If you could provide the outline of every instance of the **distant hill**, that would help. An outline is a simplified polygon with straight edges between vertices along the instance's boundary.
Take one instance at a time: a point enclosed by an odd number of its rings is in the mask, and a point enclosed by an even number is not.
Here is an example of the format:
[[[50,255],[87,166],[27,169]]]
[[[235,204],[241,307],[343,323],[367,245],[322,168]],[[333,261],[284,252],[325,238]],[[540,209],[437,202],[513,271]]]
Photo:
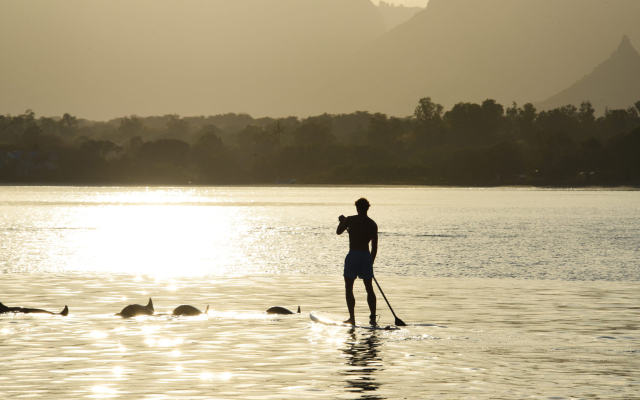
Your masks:
[[[640,55],[634,47],[628,37],[624,36],[621,43],[608,59],[600,64],[590,73],[566,89],[537,105],[540,110],[551,109],[570,104],[579,105],[582,101],[589,100],[599,113],[604,113],[605,107],[614,108],[627,108],[640,100]]]
[[[392,3],[391,4],[381,0],[378,7],[384,19],[387,30],[391,30],[397,26],[402,24],[419,12],[423,11],[426,8],[420,7],[409,7],[402,5],[396,5]]]
[[[428,96],[448,108],[457,102],[479,102],[491,97],[504,104],[541,101],[565,88],[589,72],[591,67],[605,59],[625,33],[632,40],[640,42],[640,0],[431,0],[427,8],[333,69],[325,72],[311,99],[334,99],[330,102],[311,104],[305,111],[349,112],[355,110],[380,111],[395,115],[410,115],[419,99]]]

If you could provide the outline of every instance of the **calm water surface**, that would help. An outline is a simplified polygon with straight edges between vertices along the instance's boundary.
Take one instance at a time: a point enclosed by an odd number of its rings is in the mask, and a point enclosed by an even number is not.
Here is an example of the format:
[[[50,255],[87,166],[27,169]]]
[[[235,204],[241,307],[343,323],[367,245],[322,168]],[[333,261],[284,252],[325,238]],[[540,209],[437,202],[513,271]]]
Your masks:
[[[291,187],[143,188],[0,187],[0,301],[9,306],[37,307],[57,311],[69,304],[71,316],[0,315],[0,398],[241,399],[323,398],[334,399],[640,399],[640,192],[509,189],[350,188]],[[341,267],[348,239],[334,235],[338,215],[353,213],[353,200],[366,195],[373,204],[370,214],[380,225],[380,253],[375,273],[400,318],[412,325],[396,332],[353,330],[310,323],[308,311],[321,310],[344,315]],[[158,313],[166,313],[182,303],[210,309],[209,315],[192,318],[160,316],[124,320],[113,315],[130,303],[145,303],[152,296]],[[261,312],[271,306],[302,307],[302,315],[272,317]],[[364,322],[368,313],[363,286],[357,281],[357,317]],[[380,323],[391,324],[394,319],[379,295]]]

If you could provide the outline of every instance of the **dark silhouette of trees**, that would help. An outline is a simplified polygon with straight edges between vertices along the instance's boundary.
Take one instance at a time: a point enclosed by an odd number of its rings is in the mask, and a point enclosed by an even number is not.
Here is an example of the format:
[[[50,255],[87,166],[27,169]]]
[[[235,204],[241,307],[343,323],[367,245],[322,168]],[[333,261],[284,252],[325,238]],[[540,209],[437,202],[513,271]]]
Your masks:
[[[472,144],[479,144],[493,141],[497,139],[502,127],[503,123],[504,108],[493,100],[485,100],[482,105],[469,103],[458,103],[449,111],[445,113],[444,120],[450,130],[454,133],[457,140]]]
[[[443,116],[444,109],[442,105],[433,102],[430,97],[420,99],[420,101],[414,112],[415,126],[413,141],[417,146],[426,146],[440,144],[443,142],[444,125],[442,116]]]
[[[332,144],[336,141],[336,137],[332,132],[330,127],[326,123],[318,121],[312,120],[301,124],[293,133],[295,145],[312,146],[324,146]]]
[[[117,161],[124,155],[123,148],[110,141],[85,139],[80,141],[77,148],[68,148],[60,153],[59,174],[73,181],[85,183],[100,182],[117,182],[119,174],[115,173],[118,166]]]
[[[637,128],[626,135],[621,135],[611,139],[605,149],[605,173],[620,182],[637,182],[640,178],[640,128]]]
[[[46,134],[55,136],[59,136],[60,132],[58,123],[52,118],[42,117],[38,119],[38,124],[41,129],[43,134]]]
[[[135,136],[143,136],[146,128],[142,119],[135,115],[130,115],[132,116],[122,118],[117,128],[121,135],[122,139],[127,139],[131,138]]]
[[[165,137],[172,139],[185,139],[189,135],[190,129],[190,124],[188,120],[180,118],[180,116],[176,114],[166,116],[168,119],[166,123],[166,132]]]
[[[11,115],[3,116],[0,120],[0,143],[8,143],[17,142],[24,131],[36,123],[35,118],[35,113],[31,110],[27,110],[25,113],[17,116],[9,116]]]
[[[160,139],[156,141],[151,141],[143,143],[138,152],[137,159],[152,165],[158,165],[165,164],[176,167],[182,167],[186,166],[189,158],[190,145],[183,141],[176,139]]]
[[[72,116],[66,112],[58,123],[58,129],[62,138],[69,138],[74,137],[77,135],[79,128],[79,124],[76,117]]]
[[[537,117],[537,109],[530,103],[525,104],[521,109],[514,101],[512,107],[508,108],[505,113],[507,137],[513,140],[522,140],[531,139],[535,130],[535,126],[534,124]]]
[[[35,151],[52,151],[61,148],[64,144],[63,140],[58,135],[47,133],[39,126],[34,124],[27,127],[19,137],[18,144],[25,149]]]
[[[603,118],[604,129],[609,137],[628,132],[637,126],[637,121],[639,117],[639,113],[637,109],[630,106],[628,109],[615,109],[617,110],[607,109]]]
[[[0,115],[0,182],[64,182],[87,183],[180,184],[272,183],[277,180],[294,178],[303,183],[389,183],[459,185],[531,184],[540,185],[639,185],[640,101],[626,109],[608,109],[599,117],[589,101],[539,112],[531,103],[505,108],[493,100],[476,103],[458,103],[448,110],[426,97],[419,101],[413,117],[399,118],[379,113],[325,114],[304,118],[256,118],[243,114],[191,117],[172,115],[153,117],[127,116],[107,122],[86,121],[67,114],[59,118],[39,117],[31,109],[20,115]]]
[[[220,130],[213,125],[208,125],[202,128],[195,143],[191,147],[191,155],[193,163],[192,174],[193,181],[203,181],[211,183],[228,183],[229,173],[228,169],[230,162],[226,153],[224,143],[217,135]]]
[[[390,146],[393,142],[397,141],[397,132],[392,129],[390,125],[390,122],[386,114],[376,113],[370,117],[369,128],[367,134],[368,141],[371,145],[378,146]]]

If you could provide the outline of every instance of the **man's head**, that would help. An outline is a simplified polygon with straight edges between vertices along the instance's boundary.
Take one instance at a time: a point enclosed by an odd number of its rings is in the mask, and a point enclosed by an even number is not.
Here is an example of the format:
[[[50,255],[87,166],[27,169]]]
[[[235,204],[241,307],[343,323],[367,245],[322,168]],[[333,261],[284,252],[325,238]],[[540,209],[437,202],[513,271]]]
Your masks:
[[[366,198],[359,198],[355,203],[355,204],[358,214],[366,214],[370,206],[370,204]]]

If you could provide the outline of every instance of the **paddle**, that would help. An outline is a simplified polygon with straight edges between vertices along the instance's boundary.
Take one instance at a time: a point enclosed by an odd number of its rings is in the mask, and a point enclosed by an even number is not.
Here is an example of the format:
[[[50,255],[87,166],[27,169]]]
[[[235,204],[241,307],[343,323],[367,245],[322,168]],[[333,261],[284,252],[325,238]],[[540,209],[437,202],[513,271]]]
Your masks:
[[[398,326],[407,326],[401,319],[397,317],[390,304],[380,286],[375,276],[373,278],[376,284],[384,298],[390,309],[392,313],[395,318],[395,325]]]

